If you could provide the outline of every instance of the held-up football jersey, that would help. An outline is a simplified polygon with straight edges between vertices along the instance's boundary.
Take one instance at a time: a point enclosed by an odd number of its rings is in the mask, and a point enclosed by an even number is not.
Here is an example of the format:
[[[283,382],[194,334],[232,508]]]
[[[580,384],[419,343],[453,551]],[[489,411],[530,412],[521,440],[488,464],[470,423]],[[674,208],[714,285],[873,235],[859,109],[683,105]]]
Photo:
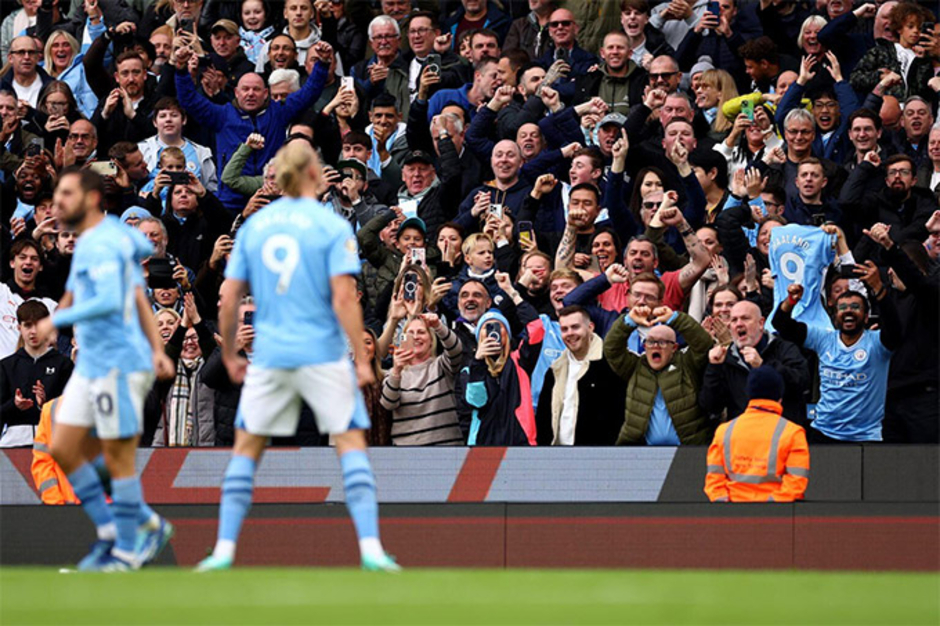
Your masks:
[[[333,310],[330,278],[342,275],[357,275],[360,270],[357,243],[350,224],[321,203],[307,198],[281,198],[248,219],[239,231],[226,271],[226,277],[248,282],[257,307],[254,317],[256,335],[253,345],[252,363],[265,368],[290,369],[342,360],[347,353],[345,335]]]
[[[803,296],[792,311],[792,319],[811,325],[816,325],[824,328],[831,327],[831,321],[821,299],[824,283],[825,270],[834,261],[836,236],[826,233],[820,227],[790,224],[774,228],[771,232],[768,256],[774,280],[774,307],[764,326],[770,332],[775,332],[771,322],[778,306],[788,296],[787,289],[792,284],[801,284],[804,288]]]
[[[140,232],[123,224],[114,216],[106,215],[99,224],[83,233],[77,240],[66,289],[73,294],[73,303],[71,307],[57,311],[52,320],[56,327],[73,325],[79,351],[75,371],[89,378],[103,377],[115,368],[124,373],[152,370],[152,357],[149,343],[140,326],[135,298],[136,288],[144,284],[140,262],[153,253],[152,245]]]

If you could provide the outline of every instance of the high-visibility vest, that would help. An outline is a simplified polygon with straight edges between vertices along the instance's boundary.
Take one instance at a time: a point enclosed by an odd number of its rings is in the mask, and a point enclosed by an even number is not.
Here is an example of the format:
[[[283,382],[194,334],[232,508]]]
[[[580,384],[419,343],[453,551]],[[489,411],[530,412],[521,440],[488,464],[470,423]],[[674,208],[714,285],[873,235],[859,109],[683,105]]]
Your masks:
[[[789,502],[802,499],[808,484],[810,465],[809,451],[804,429],[782,417],[781,403],[767,400],[752,400],[743,414],[735,419],[718,427],[708,452],[705,491],[711,501],[752,502]]]
[[[31,471],[35,483],[44,504],[55,505],[79,503],[65,474],[52,457],[50,451],[53,421],[58,402],[58,398],[44,404],[42,409],[41,416],[35,435]]]

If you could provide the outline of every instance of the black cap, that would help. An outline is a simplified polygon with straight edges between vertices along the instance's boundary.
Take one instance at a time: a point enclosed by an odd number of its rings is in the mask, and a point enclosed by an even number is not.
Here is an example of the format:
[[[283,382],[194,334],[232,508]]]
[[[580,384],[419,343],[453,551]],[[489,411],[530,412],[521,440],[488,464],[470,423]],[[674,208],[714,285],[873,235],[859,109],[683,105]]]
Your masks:
[[[434,161],[428,153],[422,150],[412,150],[403,161],[403,165],[405,165],[420,161],[428,164],[433,165]]]
[[[336,166],[337,171],[347,168],[355,169],[357,171],[365,178],[367,175],[367,167],[363,162],[357,159],[345,159],[339,161]]]
[[[746,392],[749,400],[760,399],[778,401],[782,399],[784,391],[784,382],[780,374],[773,368],[767,365],[763,365],[749,372],[746,384]]]

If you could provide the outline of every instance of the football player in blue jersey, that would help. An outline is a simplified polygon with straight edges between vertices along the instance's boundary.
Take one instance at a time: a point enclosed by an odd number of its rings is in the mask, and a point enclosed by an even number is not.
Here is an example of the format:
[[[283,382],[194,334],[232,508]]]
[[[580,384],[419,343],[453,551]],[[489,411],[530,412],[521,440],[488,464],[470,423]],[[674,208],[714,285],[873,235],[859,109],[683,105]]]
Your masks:
[[[64,391],[52,439],[52,455],[67,474],[82,507],[96,525],[98,540],[89,555],[78,565],[80,570],[123,571],[134,569],[152,560],[172,536],[172,526],[152,511],[143,500],[140,481],[135,469],[136,447],[142,427],[142,407],[155,373],[161,378],[173,377],[173,364],[164,352],[143,286],[142,260],[151,254],[152,247],[142,234],[103,212],[101,205],[104,190],[102,178],[91,170],[66,169],[60,177],[54,196],[56,216],[62,225],[79,233],[63,301],[53,317],[41,321],[38,332],[48,338],[56,327],[72,326],[80,349],[76,367]],[[99,473],[105,469],[111,478],[112,505],[108,506]],[[88,451],[97,447],[94,439],[99,440],[104,459],[95,459]]]
[[[401,569],[385,552],[380,541],[375,483],[368,456],[364,431],[370,424],[360,387],[375,380],[370,361],[365,357],[362,314],[357,298],[356,275],[361,271],[356,238],[349,223],[318,200],[324,180],[318,157],[308,142],[292,142],[280,150],[275,160],[278,186],[287,194],[250,217],[238,233],[221,292],[220,324],[223,360],[234,383],[244,382],[236,419],[236,435],[233,455],[223,479],[218,538],[213,554],[201,562],[196,571],[226,570],[233,565],[238,535],[252,500],[255,473],[269,437],[295,434],[302,399],[314,410],[320,432],[333,435],[342,470],[347,505],[357,533],[363,569],[393,571]],[[253,322],[256,330],[251,365],[235,348],[238,304],[250,290],[257,306]],[[347,344],[352,347],[355,365],[349,360]]]

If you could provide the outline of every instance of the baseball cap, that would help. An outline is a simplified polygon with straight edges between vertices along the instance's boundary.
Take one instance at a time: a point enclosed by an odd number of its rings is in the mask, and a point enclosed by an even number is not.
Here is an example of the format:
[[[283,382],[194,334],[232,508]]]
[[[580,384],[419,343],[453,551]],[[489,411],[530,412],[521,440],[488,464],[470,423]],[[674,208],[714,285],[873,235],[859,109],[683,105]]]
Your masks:
[[[130,219],[140,219],[152,217],[152,214],[147,210],[138,206],[132,206],[123,212],[120,218],[121,223],[126,223]]]
[[[427,229],[424,220],[418,217],[412,217],[403,221],[396,234],[399,235],[407,228],[414,228],[420,230],[425,236],[427,233]]]
[[[403,161],[403,165],[405,165],[419,161],[433,165],[434,161],[428,153],[422,150],[413,150],[407,155]]]
[[[226,19],[220,19],[213,24],[210,30],[210,33],[214,33],[218,29],[223,29],[230,34],[235,35],[239,35],[239,30],[237,25],[232,20]]]
[[[346,168],[351,168],[357,171],[365,178],[367,175],[367,167],[363,162],[357,159],[345,159],[339,161],[336,166],[337,171]]]
[[[619,113],[609,113],[599,121],[598,128],[602,127],[609,124],[615,124],[622,127],[626,121],[626,117]]]

